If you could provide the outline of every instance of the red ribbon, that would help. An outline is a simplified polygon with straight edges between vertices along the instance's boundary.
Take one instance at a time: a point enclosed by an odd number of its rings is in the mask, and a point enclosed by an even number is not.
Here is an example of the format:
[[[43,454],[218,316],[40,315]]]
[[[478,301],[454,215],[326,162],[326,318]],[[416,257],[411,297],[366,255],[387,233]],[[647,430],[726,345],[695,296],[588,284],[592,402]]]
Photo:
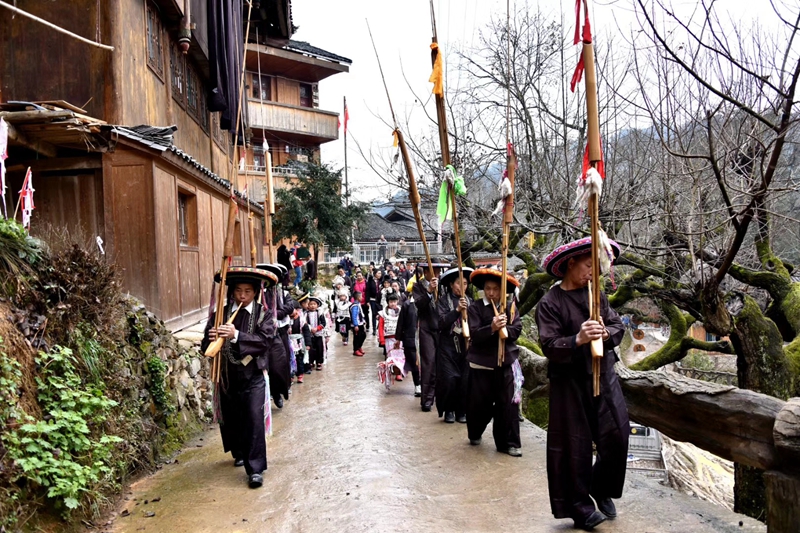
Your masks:
[[[576,21],[574,39],[574,44],[579,44],[582,40],[584,44],[592,44],[592,39],[591,28],[588,9],[588,5],[585,0],[576,0]],[[584,70],[584,60],[582,52],[580,58],[572,77],[570,84],[571,92],[574,92],[577,85],[581,80]],[[583,34],[581,40],[580,23],[580,9],[582,1],[584,6],[584,17]]]
[[[591,163],[589,159],[589,148],[587,143],[584,153],[581,178],[585,181],[588,169],[592,167]],[[601,149],[601,157],[600,161],[596,162],[595,168],[600,175],[603,180],[605,179],[604,163],[603,159],[602,148]]]

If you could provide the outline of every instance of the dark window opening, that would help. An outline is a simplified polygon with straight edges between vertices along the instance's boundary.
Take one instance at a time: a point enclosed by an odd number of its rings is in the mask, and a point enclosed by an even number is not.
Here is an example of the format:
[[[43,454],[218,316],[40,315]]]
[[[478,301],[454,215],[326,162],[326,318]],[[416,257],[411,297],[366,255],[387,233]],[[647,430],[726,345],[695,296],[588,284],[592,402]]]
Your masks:
[[[173,98],[178,102],[181,107],[185,107],[186,93],[186,63],[185,58],[176,44],[172,43],[170,47],[170,73]]]
[[[194,247],[198,246],[197,213],[197,201],[195,195],[184,191],[179,191],[178,196],[178,223],[179,241],[182,246]]]
[[[300,94],[300,106],[304,107],[313,108],[313,94],[312,85],[308,84],[301,83],[299,86]]]
[[[147,44],[147,64],[163,81],[164,69],[164,33],[159,14],[157,9],[149,0],[146,5],[146,22]]]
[[[259,75],[254,73],[252,76],[253,80],[252,87],[252,95],[254,99],[259,99],[265,101],[271,100],[271,77],[267,75],[261,75],[259,80]]]

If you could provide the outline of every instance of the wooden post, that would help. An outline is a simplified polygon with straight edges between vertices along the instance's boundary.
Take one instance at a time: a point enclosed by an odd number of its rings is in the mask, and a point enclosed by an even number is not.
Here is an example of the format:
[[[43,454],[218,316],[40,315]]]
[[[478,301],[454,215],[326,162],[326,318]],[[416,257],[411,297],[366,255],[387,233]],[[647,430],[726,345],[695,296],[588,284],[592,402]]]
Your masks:
[[[433,265],[422,222],[420,208],[421,201],[409,153],[402,132],[398,129],[395,131],[408,177],[409,181],[409,198],[420,238],[423,245],[425,256],[429,266],[429,272],[432,278],[434,275]]]

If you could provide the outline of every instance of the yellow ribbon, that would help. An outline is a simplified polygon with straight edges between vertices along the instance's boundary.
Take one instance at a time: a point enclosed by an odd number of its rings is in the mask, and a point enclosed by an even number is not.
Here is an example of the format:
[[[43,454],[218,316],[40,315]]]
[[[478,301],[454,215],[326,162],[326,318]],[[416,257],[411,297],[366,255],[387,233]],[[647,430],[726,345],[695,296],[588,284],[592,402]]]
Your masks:
[[[394,148],[398,147],[398,135],[396,130],[394,131],[393,132],[393,146]]]
[[[436,58],[434,64],[432,73],[428,81],[434,84],[432,93],[443,98],[444,95],[443,82],[443,66],[441,54],[439,52],[439,48],[437,43],[430,43],[431,50],[436,51]]]

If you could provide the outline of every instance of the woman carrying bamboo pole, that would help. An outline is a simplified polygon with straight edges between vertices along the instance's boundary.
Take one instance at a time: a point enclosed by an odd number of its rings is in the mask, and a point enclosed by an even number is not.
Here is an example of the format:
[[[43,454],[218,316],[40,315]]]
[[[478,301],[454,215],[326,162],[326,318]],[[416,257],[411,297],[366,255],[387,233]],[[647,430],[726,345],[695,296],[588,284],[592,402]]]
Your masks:
[[[552,512],[556,518],[573,518],[576,527],[590,530],[602,521],[616,517],[616,510],[612,499],[621,497],[626,472],[629,429],[628,413],[614,366],[617,359],[615,351],[625,332],[618,314],[610,307],[605,294],[600,294],[601,321],[589,319],[590,285],[592,278],[591,236],[559,247],[545,259],[543,267],[549,274],[564,281],[547,292],[537,305],[536,318],[542,349],[547,358],[550,389],[547,461],[549,488]],[[593,341],[600,342],[604,355],[600,360],[600,396],[594,396],[593,355],[590,346]],[[611,240],[614,255],[619,255],[619,247]],[[592,442],[598,451],[593,465]]]
[[[484,292],[484,298],[468,306],[468,318],[471,331],[471,340],[466,357],[469,366],[467,390],[467,423],[468,435],[471,445],[478,445],[489,422],[492,421],[494,441],[497,451],[516,457],[522,456],[519,421],[519,403],[521,399],[522,374],[518,361],[519,348],[515,344],[522,331],[521,315],[513,303],[503,314],[497,312],[502,290],[500,286],[505,285],[505,290],[513,294],[519,283],[513,276],[506,275],[504,280],[502,271],[491,268],[479,268],[470,275],[470,282]],[[505,355],[502,366],[497,365],[499,345],[505,347]],[[504,344],[500,344],[500,332],[505,329],[506,333]]]

